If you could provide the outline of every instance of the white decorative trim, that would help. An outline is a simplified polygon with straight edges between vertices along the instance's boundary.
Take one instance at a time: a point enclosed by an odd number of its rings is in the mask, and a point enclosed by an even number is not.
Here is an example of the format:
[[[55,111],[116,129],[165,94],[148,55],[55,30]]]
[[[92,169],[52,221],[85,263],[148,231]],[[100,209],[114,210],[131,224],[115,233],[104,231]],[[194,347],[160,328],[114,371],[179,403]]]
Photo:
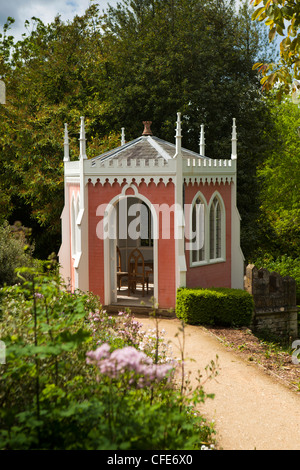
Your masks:
[[[79,266],[80,258],[81,260],[81,254],[83,253],[79,252],[77,253],[76,254],[76,255],[74,259],[74,268],[77,270]],[[77,288],[80,286],[76,285],[75,284],[75,288]]]
[[[183,179],[186,183],[198,184],[203,183],[223,184],[235,181],[236,175],[236,160],[214,160],[206,158],[198,158],[180,159],[182,163],[182,169],[178,165],[177,158],[169,158],[168,160],[160,159],[120,160],[114,159],[102,161],[100,160],[83,160],[84,184],[90,182],[95,185],[97,182],[113,184],[115,182],[122,184],[125,180],[127,184],[134,182],[138,185],[143,181],[148,185],[153,181],[156,185],[161,181],[165,184],[169,183],[170,179],[174,182],[177,173],[182,171]],[[79,161],[65,162],[65,177],[68,182],[77,182],[76,177],[80,177],[80,170]]]
[[[179,112],[177,113],[176,132],[175,138],[176,144],[176,150],[174,158],[177,158],[179,155],[181,159],[182,157],[182,142],[181,123],[181,113]]]
[[[145,174],[145,169],[152,170],[153,174],[159,173],[160,174],[175,172],[176,168],[173,158],[166,160],[163,158],[129,159],[131,160],[123,159],[116,159],[118,158],[103,160],[88,160],[85,163],[85,175],[103,174],[108,175],[113,174],[117,175],[130,174]]]
[[[125,129],[123,126],[121,129],[121,146],[124,146],[126,142],[125,137]]]
[[[76,223],[79,227],[82,223],[82,221],[84,213],[84,209],[80,209],[78,212],[77,219],[76,218]]]
[[[200,167],[204,169],[207,168],[224,168],[222,169],[228,168],[232,171],[233,170],[235,170],[235,163],[233,160],[229,159],[220,159],[198,158],[186,158],[188,159],[184,159],[184,169],[191,168],[195,168]]]
[[[68,161],[64,163],[64,171],[65,177],[74,176],[78,176],[79,178],[79,161]]]
[[[64,141],[64,162],[68,162],[70,161],[69,150],[69,143],[68,130],[68,126],[66,122],[65,124]]]
[[[232,135],[232,151],[231,158],[233,161],[237,159],[237,141],[236,124],[236,119],[234,118],[233,117]]]
[[[134,193],[134,196],[137,196],[138,194],[138,189],[136,185],[132,183],[124,185],[121,191],[121,195],[124,196],[126,196],[126,191],[129,189],[133,189]]]
[[[205,137],[204,126],[202,123],[201,128],[200,137],[199,148],[199,152],[201,156],[204,156],[205,154]]]
[[[80,136],[79,140],[80,144],[80,154],[79,158],[82,159],[87,159],[86,150],[86,142],[85,131],[84,118],[83,115],[80,119],[81,121],[80,132]]]
[[[235,179],[236,173],[236,161],[232,160],[214,160],[206,158],[189,158],[183,160],[183,177],[185,182],[194,184],[205,183],[211,183],[216,184],[225,183],[229,183]]]
[[[211,175],[205,176],[201,176],[195,177],[194,175],[189,177],[184,176],[184,181],[187,185],[190,184],[194,185],[195,184],[199,185],[200,184],[215,184],[213,185],[222,184],[230,184],[230,183],[235,181],[234,176],[221,176],[217,175],[215,176]]]
[[[90,183],[94,185],[98,183],[103,184],[108,183],[111,185],[115,183],[123,184],[124,182],[128,185],[133,185],[130,187],[134,187],[134,182],[138,187],[141,183],[145,183],[147,186],[151,183],[157,185],[161,182],[167,185],[170,181],[174,183],[174,174],[172,178],[170,175],[164,176],[165,175],[153,176],[133,176],[135,177],[129,176],[125,177],[125,175],[119,176],[114,175],[110,176],[104,175],[106,176],[85,176],[85,184]]]

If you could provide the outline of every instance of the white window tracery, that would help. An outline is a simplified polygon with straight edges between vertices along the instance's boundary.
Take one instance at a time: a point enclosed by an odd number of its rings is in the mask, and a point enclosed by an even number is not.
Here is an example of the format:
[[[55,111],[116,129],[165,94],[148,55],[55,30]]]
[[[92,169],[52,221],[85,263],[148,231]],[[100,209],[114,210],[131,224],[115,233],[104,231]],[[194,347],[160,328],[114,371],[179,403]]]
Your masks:
[[[198,196],[193,205],[192,210],[192,235],[191,233],[193,246],[192,253],[192,264],[197,263],[205,261],[205,224],[206,226],[205,220],[206,210],[204,202],[200,195]]]
[[[225,249],[224,230],[224,224],[225,212],[219,194],[213,197],[210,207],[209,215],[210,239],[209,244],[210,242],[210,261],[217,260],[224,258],[223,254]]]
[[[190,226],[189,243],[186,245],[190,251],[190,265],[194,267],[206,264],[211,264],[216,262],[225,261],[225,245],[226,241],[225,226],[225,207],[221,195],[216,192],[212,197],[208,206],[204,196],[199,192],[194,198],[191,209],[190,220]]]

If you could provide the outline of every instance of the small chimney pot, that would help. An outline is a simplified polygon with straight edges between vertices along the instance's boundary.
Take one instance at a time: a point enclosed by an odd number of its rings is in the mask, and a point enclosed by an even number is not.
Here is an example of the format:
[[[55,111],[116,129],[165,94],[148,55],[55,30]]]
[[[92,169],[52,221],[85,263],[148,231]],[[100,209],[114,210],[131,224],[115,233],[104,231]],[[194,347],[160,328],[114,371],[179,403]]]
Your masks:
[[[149,136],[153,135],[151,129],[151,127],[152,121],[143,121],[144,126],[144,130],[142,134],[144,136]]]

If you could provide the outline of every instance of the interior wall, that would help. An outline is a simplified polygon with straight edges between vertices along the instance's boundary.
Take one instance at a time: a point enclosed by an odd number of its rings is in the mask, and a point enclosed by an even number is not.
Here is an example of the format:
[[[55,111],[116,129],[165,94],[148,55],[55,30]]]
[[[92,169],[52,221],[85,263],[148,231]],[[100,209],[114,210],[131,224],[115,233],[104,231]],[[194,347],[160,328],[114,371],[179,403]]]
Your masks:
[[[130,196],[126,198],[127,206],[127,229],[123,226],[120,231],[119,224],[122,224],[122,213],[120,216],[120,203],[117,204],[116,208],[117,212],[118,230],[117,235],[118,233],[117,244],[121,253],[121,262],[123,271],[128,271],[128,261],[131,251],[137,248],[141,251],[145,261],[153,261],[153,246],[142,246],[146,243],[139,237],[135,239],[131,238],[128,232],[128,227],[132,222],[133,224],[135,219],[140,214],[132,215],[128,215],[133,205],[143,203],[138,197],[132,197]],[[137,231],[140,232],[141,228],[137,226]],[[145,224],[145,220],[141,219],[141,223]],[[150,214],[151,220],[150,225],[152,221],[152,217]],[[126,221],[124,219],[124,224]],[[126,234],[128,236],[125,238]]]

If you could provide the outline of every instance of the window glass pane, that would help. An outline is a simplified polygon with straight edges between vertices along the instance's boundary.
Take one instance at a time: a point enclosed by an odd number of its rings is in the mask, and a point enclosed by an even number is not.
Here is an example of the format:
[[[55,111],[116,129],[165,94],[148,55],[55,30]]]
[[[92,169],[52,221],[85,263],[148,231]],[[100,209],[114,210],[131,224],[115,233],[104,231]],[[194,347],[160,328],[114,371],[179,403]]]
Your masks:
[[[214,200],[211,206],[210,215],[210,259],[216,259],[221,257],[222,249],[221,245],[222,237],[222,216],[221,207],[218,199],[214,197]]]
[[[195,250],[193,250],[192,253],[192,262],[197,262],[198,260],[198,252]]]
[[[216,213],[216,258],[220,258],[221,256],[221,211],[219,202],[217,202]]]
[[[143,202],[142,201],[141,220],[141,232],[142,236],[141,241],[141,246],[153,246],[152,229],[152,215],[150,210],[148,206]]]
[[[210,210],[210,259],[214,259],[215,247],[215,212],[214,201],[213,203]]]
[[[192,216],[192,227],[193,237],[191,241],[194,244],[192,254],[192,262],[204,261],[205,257],[205,242],[204,238],[205,220],[204,205],[200,197],[198,197],[193,207]]]

